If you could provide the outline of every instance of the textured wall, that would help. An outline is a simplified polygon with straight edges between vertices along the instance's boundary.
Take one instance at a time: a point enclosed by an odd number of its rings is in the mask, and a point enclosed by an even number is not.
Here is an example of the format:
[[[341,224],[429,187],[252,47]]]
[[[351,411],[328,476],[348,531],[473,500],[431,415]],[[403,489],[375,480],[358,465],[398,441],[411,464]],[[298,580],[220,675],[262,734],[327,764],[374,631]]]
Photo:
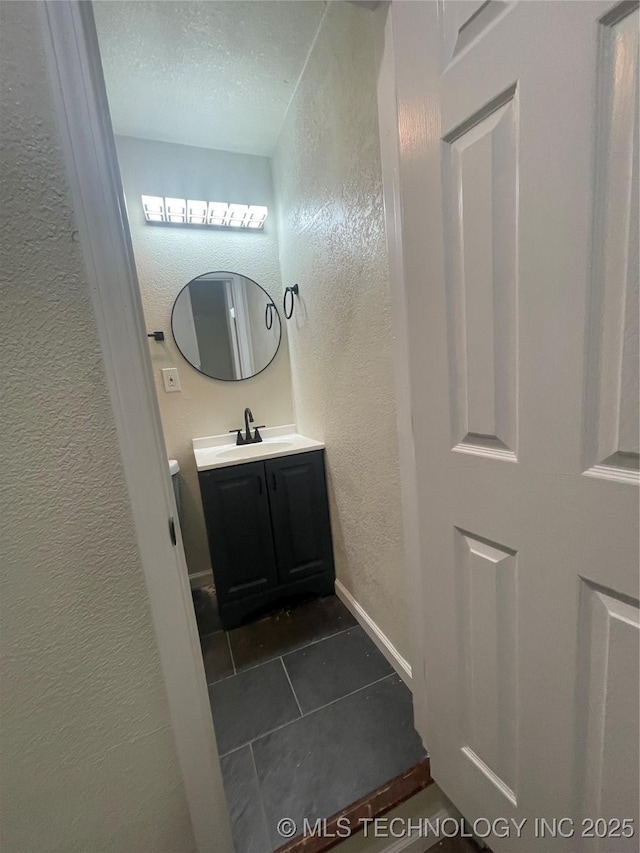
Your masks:
[[[289,357],[285,336],[275,359],[263,373],[242,382],[225,382],[208,378],[191,367],[177,350],[171,333],[170,320],[173,302],[181,288],[195,276],[218,269],[239,272],[260,283],[281,307],[281,281],[270,163],[267,158],[118,136],[117,147],[128,210],[137,269],[148,330],[164,329],[165,343],[149,343],[168,456],[180,460],[183,535],[190,574],[211,570],[197,476],[191,443],[193,437],[223,433],[243,424],[243,409],[250,406],[258,423],[272,426],[293,422]],[[263,204],[271,209],[263,231],[177,229],[148,226],[143,220],[140,196],[144,194]],[[178,366],[182,392],[166,394],[162,387],[161,368]]]
[[[313,52],[288,113],[274,153],[273,168],[280,219],[280,242],[283,279],[301,284],[294,320],[288,323],[296,416],[299,430],[327,442],[332,517],[338,576],[404,655],[408,653],[402,535],[388,269],[383,214],[377,116],[375,45],[379,41],[384,23],[384,8],[373,13],[349,3],[330,3]]]
[[[93,4],[116,134],[259,155],[270,155],[320,21],[324,5],[324,1],[286,2],[279,0],[236,0],[229,2],[185,2],[181,0],[145,0],[141,2],[117,2],[99,0]]]
[[[194,843],[175,747],[98,343],[79,246],[73,239],[73,219],[46,75],[36,3],[1,3],[1,58],[2,63],[0,217],[2,396],[1,608],[3,710],[0,737],[2,756],[1,846],[4,853],[125,853],[193,851]]]

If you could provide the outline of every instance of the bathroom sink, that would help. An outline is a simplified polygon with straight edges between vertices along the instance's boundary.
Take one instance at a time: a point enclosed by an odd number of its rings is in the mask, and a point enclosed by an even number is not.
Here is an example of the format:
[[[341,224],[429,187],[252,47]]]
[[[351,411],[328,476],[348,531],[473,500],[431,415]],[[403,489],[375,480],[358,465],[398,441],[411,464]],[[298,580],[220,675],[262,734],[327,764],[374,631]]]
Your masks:
[[[263,441],[259,443],[239,446],[231,442],[229,434],[193,439],[192,443],[198,471],[202,471],[222,467],[300,453],[324,448],[324,443],[297,433],[293,424],[285,426],[261,429]]]
[[[290,440],[286,440],[266,439],[262,443],[240,446],[234,446],[229,449],[221,451],[217,454],[219,458],[231,458],[241,460],[247,458],[264,457],[264,453],[280,455],[281,451],[285,451],[294,446],[294,442]]]

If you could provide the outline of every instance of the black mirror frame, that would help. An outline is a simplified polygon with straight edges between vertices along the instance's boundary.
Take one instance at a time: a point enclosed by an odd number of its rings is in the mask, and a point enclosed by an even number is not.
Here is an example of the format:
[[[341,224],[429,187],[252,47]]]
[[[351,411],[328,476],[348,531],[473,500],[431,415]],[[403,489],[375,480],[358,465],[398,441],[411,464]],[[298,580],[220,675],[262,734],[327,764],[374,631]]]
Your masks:
[[[173,339],[180,354],[187,364],[193,369],[200,374],[216,381],[227,382],[237,382],[246,381],[254,378],[268,368],[273,362],[279,352],[282,341],[282,335],[283,329],[280,315],[276,306],[271,296],[268,291],[254,280],[243,274],[236,272],[221,270],[215,270],[197,275],[184,285],[177,294],[172,306],[171,317],[171,330]],[[280,334],[279,335],[278,343],[272,358],[263,368],[250,376],[237,379],[225,379],[213,376],[205,372],[194,366],[184,354],[179,345],[174,332],[173,320],[175,307],[178,300],[183,291],[193,282],[205,276],[216,274],[225,275],[238,275],[254,284],[264,292],[267,298],[272,305],[278,317]]]

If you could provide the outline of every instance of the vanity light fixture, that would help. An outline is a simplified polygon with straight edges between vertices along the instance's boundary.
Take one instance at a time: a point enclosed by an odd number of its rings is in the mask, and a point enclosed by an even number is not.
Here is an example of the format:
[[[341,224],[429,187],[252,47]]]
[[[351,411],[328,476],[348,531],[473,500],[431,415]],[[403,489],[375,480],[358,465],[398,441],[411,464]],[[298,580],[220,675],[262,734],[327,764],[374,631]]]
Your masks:
[[[268,214],[268,207],[259,205],[230,204],[223,202],[218,202],[157,197],[142,195],[142,204],[146,222],[159,223],[205,225],[240,228],[262,229]]]

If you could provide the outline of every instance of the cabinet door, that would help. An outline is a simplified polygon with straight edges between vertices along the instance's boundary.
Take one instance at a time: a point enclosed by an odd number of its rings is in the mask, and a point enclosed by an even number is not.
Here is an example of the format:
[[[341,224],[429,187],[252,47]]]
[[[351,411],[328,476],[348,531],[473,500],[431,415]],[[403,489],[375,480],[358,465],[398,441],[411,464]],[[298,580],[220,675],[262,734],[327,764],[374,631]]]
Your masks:
[[[276,584],[277,577],[264,468],[263,462],[254,462],[200,473],[200,484],[217,595],[220,602],[260,593]]]
[[[274,539],[278,566],[278,575],[281,583],[288,583],[304,577],[328,571],[333,572],[333,555],[323,455],[321,450],[266,461],[265,465],[267,476]]]

